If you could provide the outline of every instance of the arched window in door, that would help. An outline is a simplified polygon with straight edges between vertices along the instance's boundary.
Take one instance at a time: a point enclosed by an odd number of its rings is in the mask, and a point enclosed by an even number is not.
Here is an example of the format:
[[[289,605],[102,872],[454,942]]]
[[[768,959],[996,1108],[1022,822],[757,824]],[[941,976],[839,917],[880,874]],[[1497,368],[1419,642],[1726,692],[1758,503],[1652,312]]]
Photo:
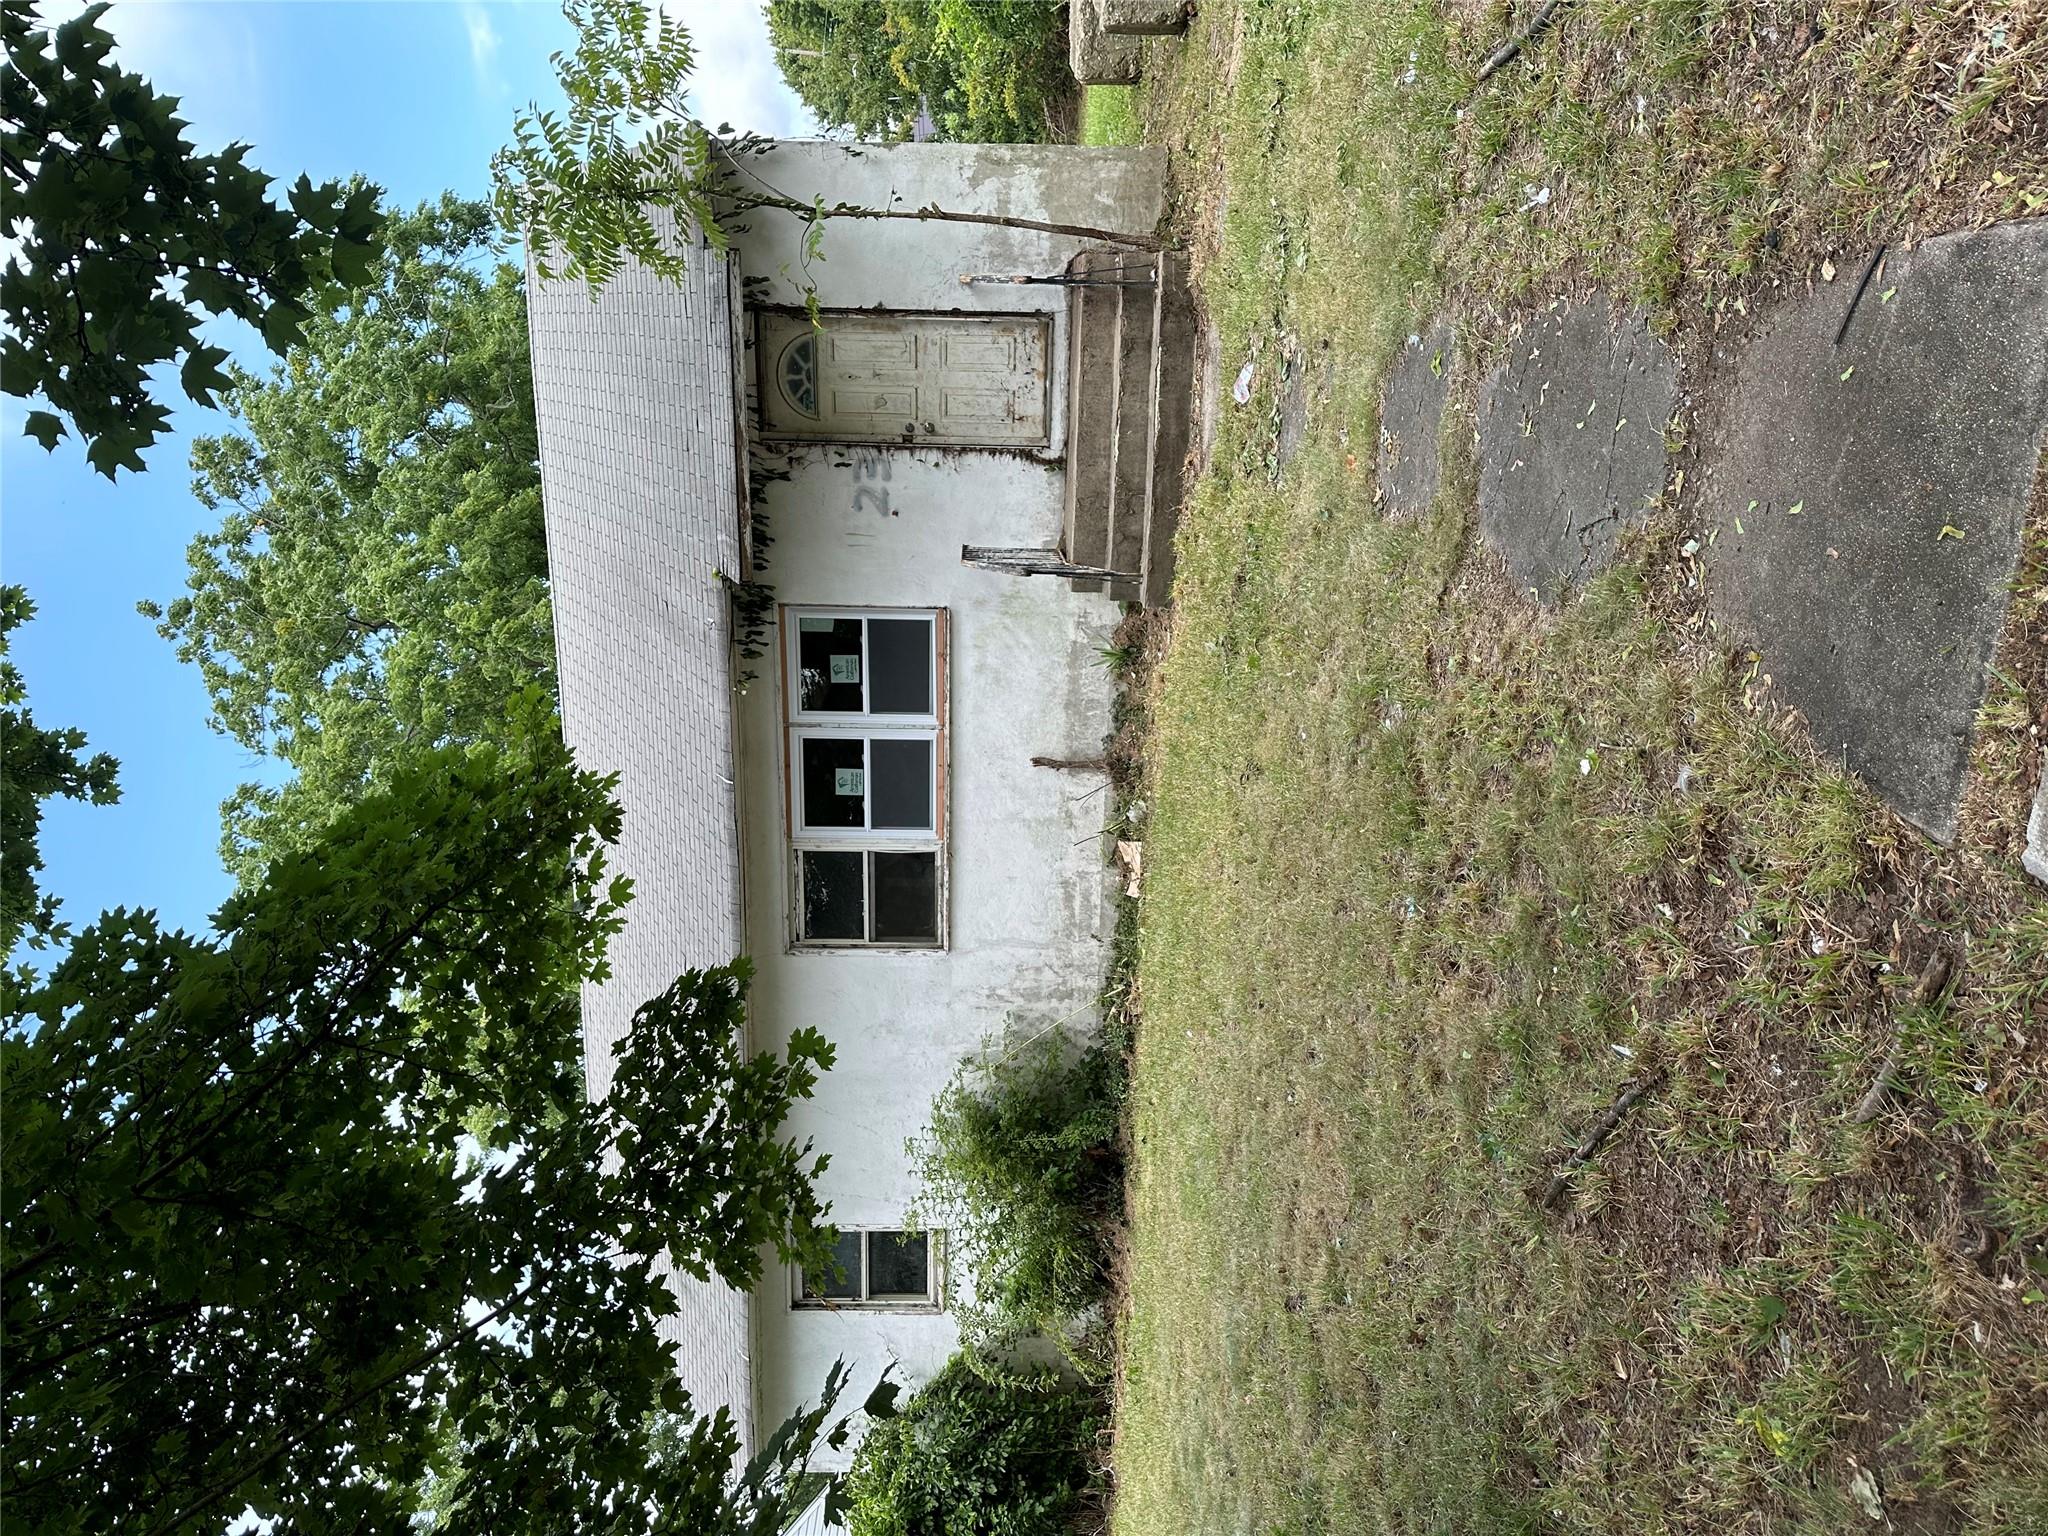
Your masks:
[[[818,420],[817,391],[817,348],[814,334],[807,333],[792,339],[782,352],[779,368],[780,389],[789,407],[806,419]]]

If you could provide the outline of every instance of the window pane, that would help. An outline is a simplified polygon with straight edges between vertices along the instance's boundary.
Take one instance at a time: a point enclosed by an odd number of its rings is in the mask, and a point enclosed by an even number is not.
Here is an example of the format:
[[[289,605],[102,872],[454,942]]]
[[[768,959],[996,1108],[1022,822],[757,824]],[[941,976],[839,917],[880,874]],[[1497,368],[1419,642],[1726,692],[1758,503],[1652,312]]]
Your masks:
[[[799,855],[802,873],[802,938],[811,939],[861,940],[866,937],[862,853],[847,851],[806,851]]]
[[[877,852],[872,854],[876,941],[937,943],[937,856],[935,852]]]
[[[875,713],[930,715],[933,711],[931,679],[933,654],[933,624],[931,619],[877,619],[869,619],[869,640],[872,683],[871,711]]]
[[[865,739],[855,736],[806,737],[801,740],[801,798],[803,826],[814,828],[857,828],[864,825]]]
[[[862,687],[863,675],[861,622],[858,618],[799,617],[797,641],[799,682],[799,709],[808,712],[836,712],[859,713],[863,707]]]
[[[841,1233],[834,1250],[832,1263],[825,1272],[806,1272],[803,1293],[806,1297],[858,1301],[861,1297],[861,1233],[857,1232]]]
[[[930,738],[902,739],[876,738],[871,741],[874,752],[873,828],[931,831],[934,742]]]
[[[873,1231],[868,1234],[869,1251],[870,1299],[928,1298],[930,1292],[929,1281],[928,1242],[925,1235],[910,1236],[900,1232]]]

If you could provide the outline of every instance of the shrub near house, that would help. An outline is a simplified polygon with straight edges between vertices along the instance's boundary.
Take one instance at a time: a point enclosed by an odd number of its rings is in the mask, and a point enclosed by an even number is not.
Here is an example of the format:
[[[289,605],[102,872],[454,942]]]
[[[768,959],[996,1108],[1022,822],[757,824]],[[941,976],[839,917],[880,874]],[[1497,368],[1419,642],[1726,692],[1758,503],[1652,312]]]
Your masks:
[[[929,1130],[907,1147],[925,1187],[914,1214],[923,1225],[950,1232],[952,1242],[976,1277],[977,1303],[962,1316],[966,1335],[983,1349],[999,1348],[1032,1333],[1058,1340],[1078,1367],[1095,1374],[1097,1333],[1085,1320],[1107,1289],[1108,1228],[1120,1209],[1120,1162],[1114,1149],[1121,1090],[1122,1065],[1108,1046],[1099,1043],[1079,1051],[1056,1029],[1018,1047],[962,1069],[934,1102]]]
[[[906,1403],[900,1415],[874,1424],[859,1448],[847,1486],[853,1536],[1050,1536],[1063,1531],[1099,1483],[1087,1454],[1105,1412],[1099,1385],[1105,1373],[1107,1341],[1098,1310],[1108,1285],[1108,1227],[1120,1208],[1120,1162],[1114,1151],[1122,1086],[1122,1065],[1114,1049],[1100,1042],[1079,1049],[1061,1030],[1051,1029],[962,1069],[935,1100],[929,1130],[907,1148],[925,1184],[914,1218],[945,1231],[976,1280],[977,1304],[961,1311],[966,1347]],[[1036,1336],[1053,1339],[1082,1377],[1009,1362],[1011,1348]]]
[[[1093,1484],[1085,1456],[1101,1418],[1094,1396],[1065,1384],[1054,1372],[1008,1370],[963,1353],[908,1400],[897,1416],[875,1423],[862,1442],[847,1484],[848,1527],[853,1536],[1057,1536],[1064,1531]]]

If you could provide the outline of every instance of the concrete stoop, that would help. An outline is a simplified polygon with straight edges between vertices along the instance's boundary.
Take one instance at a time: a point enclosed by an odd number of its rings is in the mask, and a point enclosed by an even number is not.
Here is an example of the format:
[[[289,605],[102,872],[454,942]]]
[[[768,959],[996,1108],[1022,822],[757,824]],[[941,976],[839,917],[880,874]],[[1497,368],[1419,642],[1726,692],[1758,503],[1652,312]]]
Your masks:
[[[1093,0],[1094,8],[1100,13],[1102,29],[1111,34],[1131,36],[1156,36],[1177,35],[1185,31],[1188,21],[1186,0]],[[1077,0],[1081,8],[1088,8],[1091,0]]]
[[[1158,607],[1169,599],[1173,570],[1173,542],[1184,492],[1193,413],[1196,321],[1184,260],[1175,255],[1092,250],[1075,257],[1068,274],[1080,280],[1069,291],[1070,356],[1066,493],[1061,549],[1068,562],[1124,573],[1111,587],[1116,596]],[[1100,583],[1075,583],[1085,590],[1100,590]]]
[[[1140,44],[1136,37],[1111,33],[1106,30],[1100,4],[1092,0],[1073,0],[1069,13],[1069,46],[1070,70],[1081,85],[1112,85],[1133,83],[1139,76]]]
[[[1180,34],[1188,24],[1186,0],[1072,0],[1069,9],[1070,69],[1082,85],[1129,84],[1139,77],[1141,58],[1138,38]]]

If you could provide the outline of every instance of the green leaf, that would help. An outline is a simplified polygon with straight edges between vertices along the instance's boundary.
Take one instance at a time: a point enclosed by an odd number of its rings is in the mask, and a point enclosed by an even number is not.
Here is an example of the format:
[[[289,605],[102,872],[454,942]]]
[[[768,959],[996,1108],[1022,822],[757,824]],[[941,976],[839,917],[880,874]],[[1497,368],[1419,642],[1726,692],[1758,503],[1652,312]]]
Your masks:
[[[886,1372],[862,1403],[862,1411],[870,1417],[879,1420],[887,1420],[896,1417],[897,1411],[896,1404],[901,1392],[900,1385],[889,1378]]]
[[[38,410],[29,412],[25,418],[24,435],[34,438],[47,450],[54,450],[57,442],[64,435],[66,430],[62,420],[53,413]]]
[[[216,395],[229,389],[233,382],[232,377],[218,366],[230,357],[226,349],[203,345],[194,347],[187,355],[181,369],[181,381],[188,397],[203,405],[212,405]]]

